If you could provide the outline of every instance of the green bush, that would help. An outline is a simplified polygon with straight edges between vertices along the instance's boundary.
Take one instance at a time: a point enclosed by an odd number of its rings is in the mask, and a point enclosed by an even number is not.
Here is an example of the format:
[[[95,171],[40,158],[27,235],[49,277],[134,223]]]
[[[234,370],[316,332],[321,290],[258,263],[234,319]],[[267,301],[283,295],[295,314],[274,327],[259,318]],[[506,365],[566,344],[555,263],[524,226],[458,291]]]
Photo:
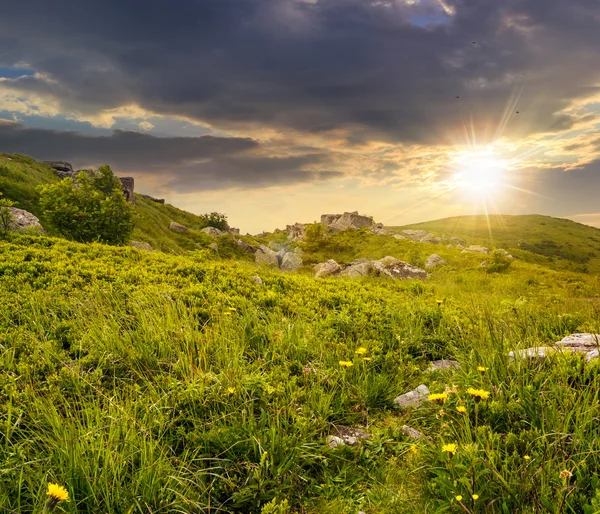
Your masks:
[[[507,271],[511,265],[511,260],[507,257],[505,253],[499,250],[494,250],[491,256],[491,260],[487,268],[487,273],[499,273]]]
[[[14,202],[4,198],[0,198],[0,236],[5,237],[9,232],[13,216],[9,208],[14,205]],[[2,196],[2,192],[0,192],[0,197]]]
[[[47,221],[58,233],[67,238],[81,242],[102,242],[115,245],[123,244],[128,241],[134,226],[132,207],[124,197],[121,184],[108,166],[103,166],[95,172],[81,172],[74,178],[67,178],[57,183],[41,186],[38,190],[40,194],[40,206]]]

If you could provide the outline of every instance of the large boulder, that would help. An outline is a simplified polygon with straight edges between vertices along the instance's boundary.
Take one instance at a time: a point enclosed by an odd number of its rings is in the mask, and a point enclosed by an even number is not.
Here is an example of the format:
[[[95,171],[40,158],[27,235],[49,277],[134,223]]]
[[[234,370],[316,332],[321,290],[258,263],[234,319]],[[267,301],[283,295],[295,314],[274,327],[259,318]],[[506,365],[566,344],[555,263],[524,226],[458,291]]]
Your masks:
[[[382,223],[376,223],[376,224],[372,226],[370,230],[372,234],[379,235],[395,235],[396,233],[395,231],[388,229],[386,229]]]
[[[171,221],[169,228],[172,231],[179,233],[187,233],[189,232],[189,228],[174,221]]]
[[[533,347],[509,352],[509,360],[520,360],[543,359],[550,355],[560,352],[570,352],[585,355],[587,361],[598,358],[600,345],[600,334],[582,333],[576,333],[565,337],[560,341],[556,342],[553,346],[547,346]]]
[[[287,235],[288,239],[293,240],[301,240],[305,238],[306,225],[299,223],[294,223],[296,224],[286,226]]]
[[[163,199],[158,199],[153,197],[149,195],[144,194],[140,194],[141,197],[147,200],[157,203],[161,204],[165,204],[165,200]]]
[[[482,246],[480,245],[472,245],[467,248],[463,249],[461,253],[475,253],[486,254],[490,254],[490,249]]]
[[[236,244],[244,251],[248,253],[255,253],[257,249],[255,246],[251,245],[242,239],[236,239]]]
[[[208,235],[212,237],[217,237],[224,234],[224,232],[217,228],[209,226],[202,229],[201,231]]]
[[[427,259],[425,265],[425,269],[431,269],[446,264],[446,261],[438,255],[436,254],[431,254]]]
[[[373,270],[372,261],[368,259],[362,258],[354,261],[342,269],[338,274],[342,276],[346,276],[354,278],[363,276],[367,276],[373,274]]]
[[[46,164],[55,170],[55,172],[72,173],[70,174],[74,173],[73,167],[72,166],[69,162],[61,161],[42,161]]]
[[[25,210],[12,207],[8,207],[11,215],[11,220],[9,229],[13,231],[27,231],[29,230],[37,232],[44,232],[44,230],[36,216]]]
[[[316,278],[320,278],[334,275],[340,272],[342,268],[335,260],[331,259],[330,258],[327,262],[314,265],[315,275]]]
[[[118,177],[119,181],[120,180],[125,198],[129,203],[135,203],[134,188],[134,177]]]
[[[402,231],[403,234],[413,241],[426,243],[433,244],[439,244],[442,240],[429,232],[425,230],[417,230],[407,229]]]
[[[424,279],[428,277],[426,271],[410,264],[390,256],[387,256],[379,260],[372,261],[371,265],[373,269],[381,275],[396,279]]]
[[[358,229],[364,227],[371,227],[374,223],[372,217],[359,215],[357,210],[352,212],[345,212],[342,214],[325,214],[321,216],[321,223],[327,228],[337,231],[343,231],[351,229]]]
[[[255,257],[255,263],[262,265],[268,265],[272,266],[279,267],[279,257],[277,253],[266,246],[262,245],[256,250]]]
[[[154,251],[153,247],[148,243],[146,242],[135,241],[131,241],[129,245],[130,246],[141,250],[150,251]]]
[[[297,270],[302,267],[303,261],[299,254],[295,252],[285,252],[281,258],[280,264],[280,268],[285,271],[293,271]]]

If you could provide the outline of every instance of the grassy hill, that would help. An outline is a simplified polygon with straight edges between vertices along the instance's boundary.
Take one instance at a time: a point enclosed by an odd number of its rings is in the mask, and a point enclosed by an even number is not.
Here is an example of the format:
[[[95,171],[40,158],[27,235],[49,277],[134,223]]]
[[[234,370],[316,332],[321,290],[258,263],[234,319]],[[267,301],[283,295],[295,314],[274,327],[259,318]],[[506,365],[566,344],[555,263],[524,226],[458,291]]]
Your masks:
[[[512,512],[597,512],[597,414],[600,379],[600,362],[565,356],[544,362],[510,362],[506,354],[511,349],[550,343],[576,331],[599,332],[599,277],[554,270],[516,261],[506,274],[489,274],[465,261],[435,272],[426,282],[395,281],[372,278],[316,280],[304,274],[286,273],[237,261],[214,260],[202,250],[179,256],[95,244],[85,245],[49,237],[14,234],[0,244],[0,441],[0,507],[19,512],[41,511],[47,482],[64,484],[73,500],[60,506],[64,512],[79,513],[333,513]],[[448,398],[405,411],[393,409],[393,398],[423,383],[434,393],[447,392]],[[327,439],[340,425],[364,428],[371,438],[357,446],[328,447]],[[461,368],[445,372],[427,372],[430,359],[456,358]],[[407,424],[427,434],[427,439],[411,440],[401,428]],[[478,401],[468,388],[490,392],[489,398]],[[456,445],[455,452],[443,452],[448,444]]]
[[[470,244],[480,244],[492,248],[496,247],[506,249],[519,258],[553,267],[570,269],[581,271],[600,272],[600,229],[569,220],[538,215],[491,215],[489,216],[466,216],[449,218],[393,228],[397,230],[410,229],[425,229],[436,235],[444,234],[465,239]]]
[[[136,193],[134,206],[135,220],[135,228],[132,236],[133,240],[146,242],[152,245],[155,249],[170,253],[182,254],[192,250],[198,249],[198,245],[205,246],[215,241],[199,231],[207,226],[207,220],[202,216],[195,215],[167,204],[163,205],[143,198]],[[24,209],[36,215],[44,226],[44,219],[39,207],[39,196],[36,190],[38,186],[58,181],[59,179],[50,167],[29,157],[15,154],[0,154],[0,190],[4,197],[16,202],[16,207]],[[238,255],[237,248],[225,238],[220,240],[221,252],[225,255]],[[172,220],[189,228],[190,232],[185,235],[171,231],[167,228]]]

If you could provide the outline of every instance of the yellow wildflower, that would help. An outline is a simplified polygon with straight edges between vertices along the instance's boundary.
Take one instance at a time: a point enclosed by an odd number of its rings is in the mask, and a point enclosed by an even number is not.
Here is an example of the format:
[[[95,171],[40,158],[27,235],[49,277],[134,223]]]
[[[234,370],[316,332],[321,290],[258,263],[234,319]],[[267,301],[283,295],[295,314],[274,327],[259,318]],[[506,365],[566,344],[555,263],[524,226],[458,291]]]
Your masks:
[[[473,500],[475,500],[479,499],[479,495],[477,494],[473,494],[472,497]]]
[[[461,405],[462,406],[459,406],[455,409],[460,413],[466,413],[467,410],[466,407]]]
[[[524,460],[529,461],[531,459],[529,455],[524,455],[523,458]]]
[[[485,373],[489,368],[482,366],[477,366],[477,371],[482,372],[480,373]]]
[[[483,389],[479,389],[469,388],[468,390],[467,388],[467,393],[475,397],[476,401],[478,401],[482,399],[485,400],[489,398],[490,392]]]
[[[428,395],[428,399],[432,401],[436,401],[445,402],[449,394],[445,393],[436,393]]]
[[[366,354],[367,350],[365,347],[359,347],[359,348],[355,350],[355,354],[359,355],[363,355]]]
[[[365,357],[364,356],[363,361],[368,362],[369,362],[373,359],[370,357]]]
[[[437,299],[436,302],[438,306],[441,306],[443,302],[443,300],[439,299]]]
[[[233,387],[228,387],[227,389],[227,393],[230,395],[234,394],[235,392],[235,388]]]
[[[448,443],[450,444],[444,444],[442,447],[442,452],[445,452],[450,454],[451,455],[457,452],[457,445],[453,443]]]
[[[48,483],[47,495],[53,500],[57,503],[61,501],[68,501],[69,499],[68,491],[64,487],[57,484]]]
[[[339,365],[342,367],[348,368],[352,366],[353,366],[353,362],[349,361],[339,361]]]
[[[462,501],[463,497],[460,495],[458,495],[455,497],[458,502]]]

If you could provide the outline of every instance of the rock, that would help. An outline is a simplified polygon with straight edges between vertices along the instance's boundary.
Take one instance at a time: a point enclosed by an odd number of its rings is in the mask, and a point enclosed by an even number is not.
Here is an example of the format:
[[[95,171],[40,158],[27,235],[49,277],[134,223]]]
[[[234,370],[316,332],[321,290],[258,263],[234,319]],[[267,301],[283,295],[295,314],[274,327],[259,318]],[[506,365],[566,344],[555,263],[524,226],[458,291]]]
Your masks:
[[[206,234],[212,237],[217,237],[224,234],[224,232],[214,227],[209,226],[202,229],[201,231]]]
[[[577,353],[584,354],[588,362],[593,359],[598,358],[599,354],[600,338],[600,334],[582,333],[576,333],[565,337],[560,341],[556,342],[553,347],[535,347],[508,352],[510,360],[521,359],[542,359],[557,352],[569,351],[572,353]]]
[[[150,251],[150,252],[154,251],[153,247],[149,244],[145,242],[133,241],[131,241],[129,245],[130,246],[141,250]]]
[[[402,432],[407,436],[412,439],[419,440],[424,438],[423,434],[418,430],[411,427],[407,425],[403,425],[401,428]]]
[[[306,225],[300,223],[296,223],[293,225],[287,225],[286,230],[288,234],[288,239],[293,240],[301,240],[305,238]]]
[[[372,261],[368,259],[358,259],[354,261],[340,271],[338,275],[344,276],[353,277],[352,278],[369,275],[373,273]]]
[[[442,240],[429,232],[425,230],[414,230],[408,229],[401,232],[413,241],[434,244],[439,244]]]
[[[166,203],[164,199],[158,199],[148,195],[142,194],[140,196],[145,199],[156,203],[162,204]]]
[[[241,234],[240,233],[240,229],[238,228],[233,227],[229,227],[226,232],[233,236]]]
[[[422,269],[392,257],[387,256],[379,260],[373,261],[372,260],[371,267],[381,275],[387,276],[394,279],[423,279],[427,278],[427,273]]]
[[[172,220],[168,228],[172,231],[180,233],[188,233],[189,231],[188,227],[185,226],[178,223]]]
[[[241,239],[236,239],[236,244],[244,251],[248,253],[255,253],[257,249],[255,246],[249,244],[243,240]]]
[[[429,389],[425,385],[421,384],[415,389],[402,395],[401,395],[394,399],[394,403],[396,408],[402,409],[419,406],[422,402],[426,400],[430,393]]]
[[[295,271],[303,266],[303,261],[299,254],[294,252],[285,252],[280,261],[280,268],[285,271]]]
[[[43,234],[44,230],[36,216],[25,210],[12,207],[7,207],[11,215],[11,220],[9,230],[21,232],[31,230]]]
[[[487,248],[479,245],[472,245],[467,248],[463,249],[461,253],[477,253],[490,254],[490,249]]]
[[[342,425],[337,425],[334,427],[337,433],[337,437],[342,439],[343,443],[344,443],[350,446],[354,446],[359,445],[360,441],[368,439],[371,437],[370,434],[363,429],[358,427],[353,427]]]
[[[453,244],[458,245],[462,245],[466,244],[466,241],[464,239],[456,237],[454,237],[454,236],[450,238],[450,242]]]
[[[344,440],[340,437],[339,437],[331,435],[326,438],[327,445],[331,448],[335,448],[339,446],[344,446],[345,444]]]
[[[260,233],[255,236],[255,237],[260,238],[264,238],[268,236],[269,234],[270,233],[264,231]]]
[[[331,259],[326,262],[317,264],[314,267],[315,273],[315,278],[320,278],[334,275],[340,272],[341,266],[334,260]]]
[[[484,268],[489,266],[489,263],[486,261],[484,261],[480,263],[479,267],[483,267]]]
[[[126,199],[129,203],[135,203],[134,188],[134,177],[118,177],[121,183],[124,195]]]
[[[455,247],[456,249],[460,249],[463,250],[464,248],[465,247],[461,244],[457,244]]]
[[[533,347],[530,348],[508,352],[510,353],[508,355],[510,360],[540,359],[544,358],[550,354],[556,353],[556,349],[552,347]]]
[[[459,368],[460,365],[458,361],[442,359],[440,360],[431,361],[428,368],[428,371],[444,370],[453,369]]]
[[[445,265],[447,262],[437,254],[431,254],[427,259],[425,265],[425,269],[431,269],[436,267],[439,266]]]
[[[497,249],[496,252],[500,254],[509,260],[514,260],[514,257],[507,251],[503,249]]]
[[[396,234],[394,230],[386,229],[382,223],[376,223],[376,224],[372,226],[370,230],[372,234],[379,235],[392,235]]]
[[[70,173],[74,173],[73,167],[72,166],[69,162],[61,161],[43,161],[44,163],[48,165],[56,171],[58,171]]]
[[[364,227],[371,227],[374,223],[372,218],[367,216],[359,215],[357,210],[352,212],[345,212],[342,214],[323,214],[321,217],[321,223],[327,228],[337,231],[344,231],[350,229],[358,229]]]
[[[263,283],[262,279],[258,276],[253,276],[252,275],[251,280],[258,285],[263,285]]]
[[[272,266],[279,267],[279,258],[276,252],[265,246],[261,245],[256,251],[255,256],[255,263],[263,265],[268,265]]]
[[[215,242],[214,242],[210,244],[206,247],[218,253],[218,244]]]
[[[406,237],[399,234],[394,234],[393,238],[400,240],[404,240],[408,239]]]

